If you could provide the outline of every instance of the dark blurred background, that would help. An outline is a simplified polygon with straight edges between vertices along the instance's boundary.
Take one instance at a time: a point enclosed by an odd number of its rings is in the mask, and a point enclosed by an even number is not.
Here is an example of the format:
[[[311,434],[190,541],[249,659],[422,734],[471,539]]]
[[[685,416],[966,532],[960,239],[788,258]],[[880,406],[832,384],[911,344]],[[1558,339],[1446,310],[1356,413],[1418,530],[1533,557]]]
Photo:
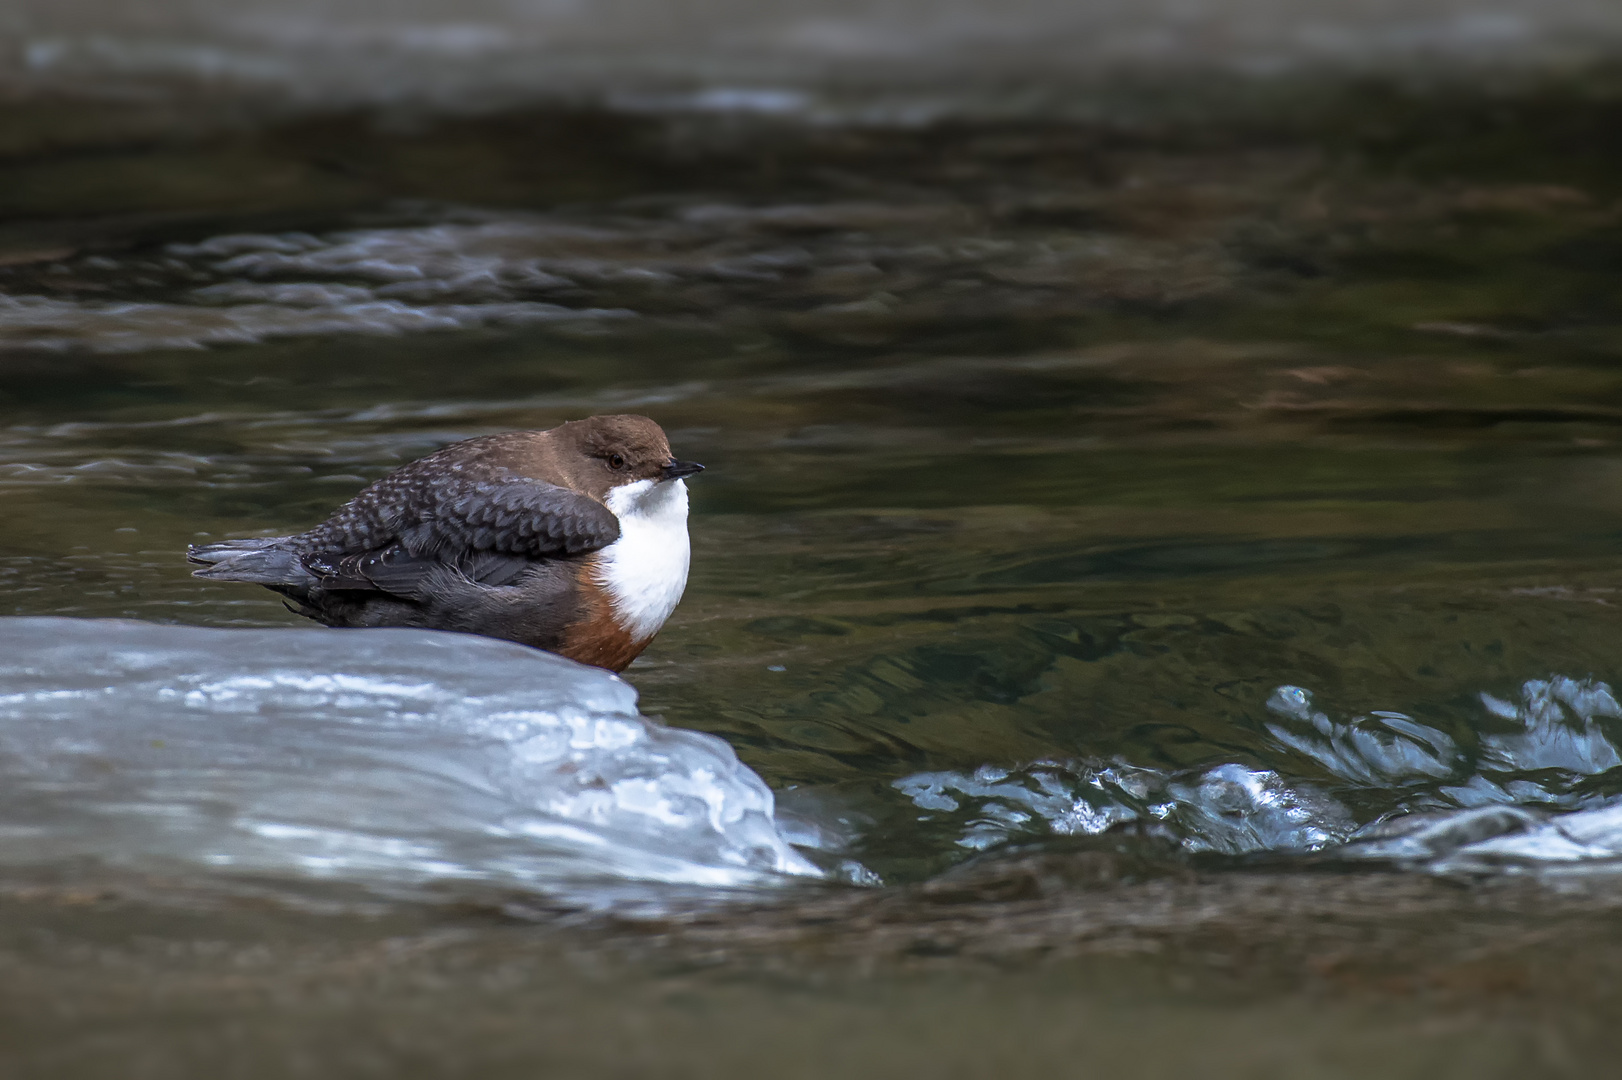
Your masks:
[[[465,0],[456,4],[419,0],[253,0],[249,2],[14,0],[0,16],[0,76],[14,85],[77,89],[124,80],[178,78],[271,91],[309,102],[424,100],[460,103],[541,92],[641,93],[682,87],[753,84],[819,88],[844,79],[878,87],[920,82],[936,93],[954,93],[979,80],[1041,81],[1087,79],[1115,72],[1202,67],[1254,73],[1483,63],[1569,63],[1607,54],[1622,38],[1622,12],[1603,0],[1095,0],[1089,2],[926,0],[727,3],[722,0]]]

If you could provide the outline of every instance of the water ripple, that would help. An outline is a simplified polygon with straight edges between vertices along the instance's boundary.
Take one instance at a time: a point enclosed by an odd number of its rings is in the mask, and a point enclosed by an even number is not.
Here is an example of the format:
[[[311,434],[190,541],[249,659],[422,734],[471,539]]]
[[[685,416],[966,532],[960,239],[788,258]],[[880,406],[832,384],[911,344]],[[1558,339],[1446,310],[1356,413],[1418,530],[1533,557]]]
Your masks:
[[[1195,853],[1324,852],[1337,858],[1394,862],[1446,873],[1530,872],[1561,873],[1622,869],[1622,794],[1607,783],[1622,760],[1617,745],[1622,709],[1607,683],[1556,676],[1526,681],[1514,701],[1482,693],[1483,725],[1470,744],[1401,712],[1379,711],[1338,721],[1314,706],[1310,690],[1282,685],[1267,699],[1268,731],[1282,749],[1310,761],[1349,791],[1383,795],[1384,809],[1360,828],[1329,782],[1287,778],[1275,771],[1228,763],[1200,770],[1169,772],[1130,765],[1044,761],[1013,770],[984,765],[973,772],[916,773],[893,784],[930,820],[956,829],[958,845],[974,849],[1054,835],[1098,835],[1135,822]]]
[[[896,781],[894,785],[921,809],[937,815],[951,815],[962,824],[958,845],[978,850],[1027,835],[1095,835],[1129,822],[1148,822],[1177,837],[1187,850],[1236,854],[1266,850],[1316,850],[1345,839],[1354,829],[1349,815],[1335,800],[1307,785],[1288,783],[1276,773],[1229,763],[1201,772],[1174,774],[1122,764],[1083,765],[1044,761],[1014,771],[984,765],[973,773],[943,772],[921,773]]]
[[[0,348],[111,353],[247,344],[299,335],[385,334],[558,324],[586,331],[637,316],[757,324],[763,315],[813,333],[875,327],[898,320],[973,314],[1028,316],[1036,307],[1070,313],[1124,300],[1162,302],[1204,296],[1227,287],[1238,266],[1208,234],[1172,240],[1081,232],[1071,235],[984,237],[996,213],[939,196],[924,202],[913,191],[904,199],[759,207],[716,204],[594,208],[576,216],[502,214],[442,207],[430,223],[321,233],[229,234],[120,259],[102,254],[6,270],[0,277]]]
[[[79,348],[108,353],[250,344],[284,337],[355,333],[381,335],[629,317],[629,311],[574,310],[551,304],[528,302],[422,305],[414,306],[395,300],[373,299],[344,290],[319,289],[325,302],[314,302],[314,288],[301,292],[299,304],[278,301],[275,290],[265,290],[262,302],[240,302],[222,306],[170,303],[80,301],[38,296],[0,296],[0,346],[58,351]],[[239,289],[236,299],[248,299]]]

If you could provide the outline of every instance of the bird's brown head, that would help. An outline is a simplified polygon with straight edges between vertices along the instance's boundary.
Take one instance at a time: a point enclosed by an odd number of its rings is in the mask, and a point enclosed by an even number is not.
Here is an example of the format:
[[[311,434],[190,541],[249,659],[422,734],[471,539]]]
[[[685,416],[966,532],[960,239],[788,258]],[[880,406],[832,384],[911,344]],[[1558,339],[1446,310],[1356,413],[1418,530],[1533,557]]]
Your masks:
[[[693,475],[704,468],[699,464],[676,460],[672,455],[667,437],[658,424],[646,417],[626,414],[594,416],[560,425],[548,432],[558,453],[558,465],[571,482],[571,487],[602,501],[614,487],[640,480],[666,481]]]

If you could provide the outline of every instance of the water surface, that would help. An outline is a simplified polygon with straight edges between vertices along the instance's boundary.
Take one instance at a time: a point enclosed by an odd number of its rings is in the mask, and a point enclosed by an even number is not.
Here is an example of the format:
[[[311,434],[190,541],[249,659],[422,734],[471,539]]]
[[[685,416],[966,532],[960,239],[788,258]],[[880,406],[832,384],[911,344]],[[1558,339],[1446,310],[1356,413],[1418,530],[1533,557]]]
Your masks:
[[[271,594],[190,579],[182,555],[188,541],[300,530],[386,470],[455,439],[607,411],[646,412],[707,472],[693,484],[694,572],[686,599],[654,646],[626,672],[645,713],[724,739],[775,794],[785,837],[872,891],[812,891],[723,930],[671,930],[681,964],[840,966],[851,954],[938,959],[949,985],[955,956],[1166,952],[1150,978],[1149,1028],[1191,1003],[1163,996],[1202,951],[1249,956],[1245,986],[1340,986],[1344,1031],[1382,1026],[1387,970],[1448,969],[1496,955],[1548,1001],[1581,1001],[1586,991],[1543,975],[1543,948],[1609,956],[1616,771],[1622,470],[1615,277],[1622,170],[1608,142],[1615,100],[1602,76],[1487,95],[1356,86],[1270,109],[1116,122],[1041,118],[835,124],[748,115],[551,110],[450,121],[297,120],[122,146],[100,133],[43,143],[49,113],[17,110],[0,227],[0,611],[238,628],[298,627]],[[350,955],[373,924],[244,928],[213,908],[207,933]],[[399,935],[463,934],[455,971],[492,946],[461,915],[415,913]],[[1535,1032],[1578,1029],[1526,1017],[1500,1063],[1567,1061]],[[113,934],[131,914],[115,894],[65,935]],[[1498,991],[1483,974],[1461,983],[1468,1032]],[[1582,871],[1585,892],[1496,881],[1552,871]],[[23,904],[61,904],[71,875],[13,890]],[[635,935],[568,947],[598,958],[649,947]],[[951,904],[950,927],[897,944],[880,927],[931,924]],[[1458,1045],[1442,1056],[1461,1076],[1472,1058]],[[1030,870],[1050,856],[1093,870]]]

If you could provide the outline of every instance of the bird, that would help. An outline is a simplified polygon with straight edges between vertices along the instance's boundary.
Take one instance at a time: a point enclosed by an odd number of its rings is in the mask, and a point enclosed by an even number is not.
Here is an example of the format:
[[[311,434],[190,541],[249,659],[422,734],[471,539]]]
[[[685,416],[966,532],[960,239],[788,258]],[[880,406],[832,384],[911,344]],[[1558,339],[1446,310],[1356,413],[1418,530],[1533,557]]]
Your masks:
[[[666,434],[654,420],[638,415],[597,415],[543,430],[505,432],[460,441],[391,471],[337,509],[327,520],[303,533],[189,546],[187,556],[198,578],[263,585],[287,599],[289,609],[330,627],[416,627],[475,634],[513,641],[619,673],[641,654],[675,609],[685,589],[690,563],[687,480],[705,466],[673,458]]]

